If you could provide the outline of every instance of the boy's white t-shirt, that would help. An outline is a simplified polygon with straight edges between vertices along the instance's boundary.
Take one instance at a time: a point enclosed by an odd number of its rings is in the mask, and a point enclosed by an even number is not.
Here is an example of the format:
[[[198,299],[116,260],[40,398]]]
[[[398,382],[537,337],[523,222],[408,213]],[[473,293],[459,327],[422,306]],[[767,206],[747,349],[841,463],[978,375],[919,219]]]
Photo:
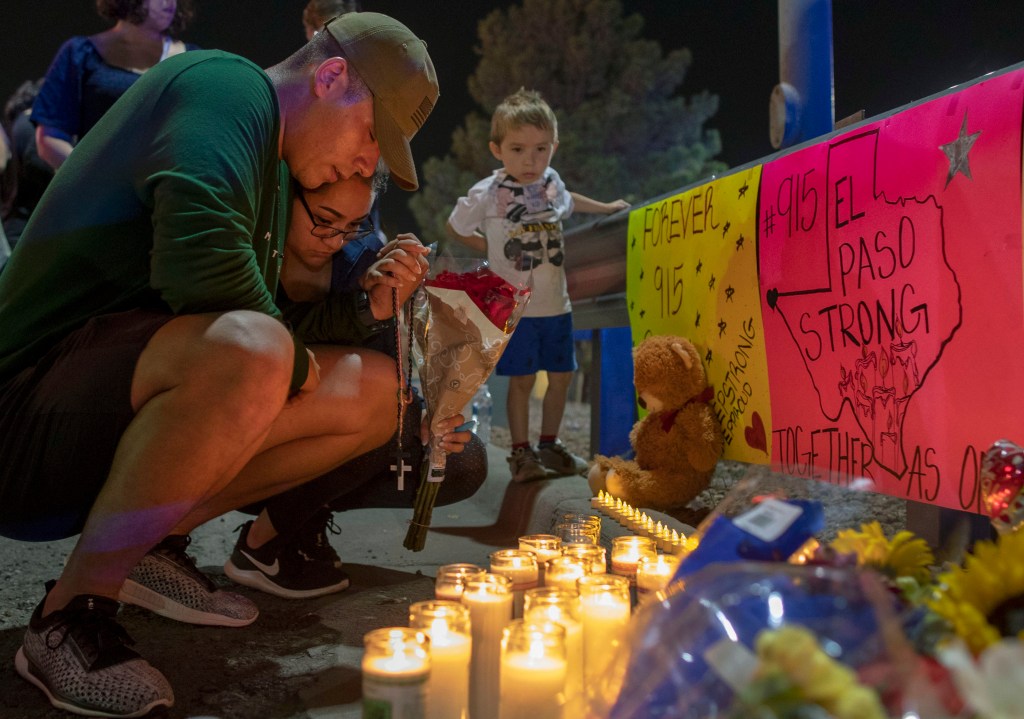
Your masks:
[[[449,223],[458,234],[468,236],[479,230],[486,236],[488,261],[492,270],[511,283],[518,284],[530,281],[533,290],[523,316],[542,317],[562,315],[571,311],[564,268],[562,220],[570,216],[573,209],[572,198],[555,170],[549,167],[541,180],[525,186],[510,178],[504,169],[496,170],[493,175],[476,183],[465,196],[459,199],[449,218]]]

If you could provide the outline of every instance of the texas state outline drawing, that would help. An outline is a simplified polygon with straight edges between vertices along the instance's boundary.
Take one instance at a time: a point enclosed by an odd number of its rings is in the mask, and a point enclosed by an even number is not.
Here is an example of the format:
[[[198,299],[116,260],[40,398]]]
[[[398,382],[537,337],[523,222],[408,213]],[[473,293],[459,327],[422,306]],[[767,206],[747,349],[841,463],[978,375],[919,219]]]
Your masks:
[[[901,478],[907,467],[903,423],[916,395],[926,388],[929,378],[962,323],[961,287],[946,255],[942,207],[934,196],[889,198],[877,190],[878,128],[841,138],[828,147],[824,184],[816,189],[824,195],[824,230],[805,234],[801,241],[809,244],[799,252],[808,265],[792,273],[787,266],[783,282],[766,290],[766,304],[781,317],[811,381],[824,417],[837,423],[845,407],[854,417],[879,466]]]

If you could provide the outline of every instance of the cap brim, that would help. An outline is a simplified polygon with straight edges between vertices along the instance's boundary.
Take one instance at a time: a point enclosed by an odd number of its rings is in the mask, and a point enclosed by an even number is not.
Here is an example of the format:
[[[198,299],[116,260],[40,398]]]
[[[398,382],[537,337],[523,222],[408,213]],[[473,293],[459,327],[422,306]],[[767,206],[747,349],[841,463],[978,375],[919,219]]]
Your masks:
[[[374,97],[374,121],[376,137],[382,158],[387,165],[392,179],[398,187],[404,190],[411,191],[418,189],[418,181],[409,141],[387,111],[379,98]]]

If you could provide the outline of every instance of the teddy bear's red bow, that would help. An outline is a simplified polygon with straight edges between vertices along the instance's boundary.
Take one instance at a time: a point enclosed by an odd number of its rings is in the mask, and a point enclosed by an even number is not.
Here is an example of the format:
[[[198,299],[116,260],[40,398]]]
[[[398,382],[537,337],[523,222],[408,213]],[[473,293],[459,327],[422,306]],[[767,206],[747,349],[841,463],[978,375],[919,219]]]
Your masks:
[[[661,422],[662,430],[667,433],[672,427],[679,412],[685,407],[692,403],[708,403],[713,399],[714,395],[713,388],[709,385],[699,394],[687,400],[681,408],[662,412],[659,416]]]

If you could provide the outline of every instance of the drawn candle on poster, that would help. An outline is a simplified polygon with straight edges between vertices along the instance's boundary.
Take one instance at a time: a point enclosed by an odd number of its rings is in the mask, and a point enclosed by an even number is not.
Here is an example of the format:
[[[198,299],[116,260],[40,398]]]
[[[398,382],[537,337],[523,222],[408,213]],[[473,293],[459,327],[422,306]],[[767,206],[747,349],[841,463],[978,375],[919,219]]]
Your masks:
[[[755,166],[637,209],[631,213],[627,257],[627,299],[634,344],[651,335],[680,335],[691,340],[702,354],[705,369],[714,393],[713,408],[722,424],[726,440],[725,458],[755,463],[766,463],[771,453],[770,401],[757,275],[756,210],[761,167]]]

